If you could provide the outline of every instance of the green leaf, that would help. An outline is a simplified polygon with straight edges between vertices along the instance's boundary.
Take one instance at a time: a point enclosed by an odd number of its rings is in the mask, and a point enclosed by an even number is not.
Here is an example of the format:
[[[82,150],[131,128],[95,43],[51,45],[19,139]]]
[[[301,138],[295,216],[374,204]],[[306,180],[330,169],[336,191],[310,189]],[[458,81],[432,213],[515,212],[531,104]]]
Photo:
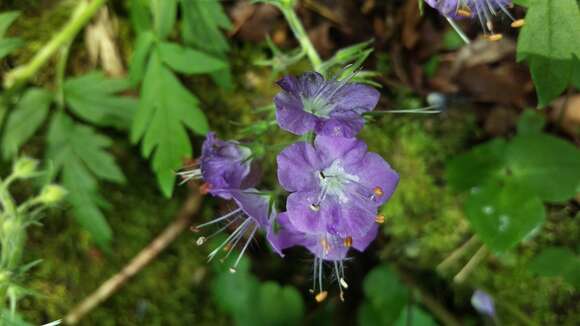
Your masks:
[[[136,85],[142,80],[145,73],[146,65],[153,46],[155,42],[155,35],[150,32],[143,32],[137,36],[134,52],[131,57],[129,68],[129,78],[132,85]]]
[[[162,61],[174,70],[181,73],[188,74],[201,74],[219,71],[227,68],[228,66],[226,62],[220,59],[196,50],[189,48],[183,47],[175,43],[164,42],[159,44],[159,53]]]
[[[459,191],[466,191],[486,183],[488,179],[493,178],[500,175],[501,170],[504,166],[505,162],[504,155],[506,148],[506,142],[501,139],[495,139],[486,143],[477,146],[467,153],[459,155],[449,161],[446,167],[446,178],[450,186]]]
[[[513,2],[518,5],[525,7],[528,7],[529,5],[529,1],[531,0],[514,0]]]
[[[365,323],[376,319],[380,320],[380,325],[392,325],[399,317],[403,308],[407,305],[409,293],[407,288],[401,282],[393,271],[387,265],[383,265],[373,269],[366,277],[364,281],[363,287],[366,299],[370,307],[363,308],[359,313],[359,322],[363,325],[370,325]]]
[[[162,63],[156,51],[154,51],[149,61],[142,89],[142,94],[138,110],[131,131],[131,139],[135,143],[142,139],[142,153],[144,157],[152,157],[152,165],[162,190],[166,196],[170,196],[173,190],[175,173],[182,165],[183,159],[192,156],[191,145],[187,132],[187,128],[203,136],[208,130],[208,125],[204,114],[199,108],[198,99],[184,88],[174,75]]]
[[[544,277],[561,277],[576,288],[580,288],[580,257],[574,254],[570,249],[562,247],[549,247],[544,249],[530,262],[529,267],[530,271]]]
[[[416,306],[410,307],[412,308],[406,307],[401,312],[400,316],[394,325],[397,326],[406,326],[410,325],[415,326],[436,326],[438,325],[429,313],[428,313]]]
[[[557,1],[535,0],[530,0],[528,12],[526,18],[526,24],[521,31],[518,43],[518,61],[527,60],[530,66],[532,77],[537,90],[540,105],[544,106],[549,104],[553,99],[562,93],[571,82],[574,56],[580,57],[580,42],[577,41],[580,34],[580,10],[576,0],[561,0]]]
[[[53,117],[49,130],[47,159],[53,163],[56,173],[61,173],[61,182],[68,191],[67,199],[73,207],[73,213],[78,222],[89,232],[97,244],[106,249],[112,237],[112,232],[101,210],[106,204],[105,200],[98,193],[98,179],[122,184],[125,180],[121,171],[114,161],[113,156],[106,151],[112,144],[112,139],[97,133],[92,128],[77,123],[61,112]]]
[[[466,214],[472,228],[475,232],[489,248],[496,252],[503,252],[515,246],[534,230],[542,225],[545,219],[545,210],[541,200],[525,187],[517,183],[508,183],[502,186],[492,182],[471,193],[465,205]]]
[[[296,289],[288,286],[282,287],[273,282],[266,282],[261,284],[258,293],[257,299],[254,306],[256,310],[254,312],[256,315],[252,324],[265,325],[298,325],[304,313],[304,307],[302,299],[300,295]]]
[[[166,39],[171,32],[175,24],[177,12],[177,0],[151,0],[150,4],[151,10],[153,16],[153,20],[154,28],[155,32],[160,39]]]
[[[523,113],[518,122],[517,126],[518,134],[523,135],[541,133],[545,125],[545,119],[539,114],[532,109],[528,109]]]
[[[509,172],[514,179],[545,201],[557,203],[563,202],[575,196],[577,188],[580,183],[580,150],[572,144],[561,139],[545,134],[528,134],[516,136],[509,144],[506,152],[506,156]]]
[[[2,139],[2,153],[4,158],[9,159],[15,157],[22,145],[26,143],[42,124],[46,118],[49,111],[49,107],[52,100],[52,94],[46,90],[38,88],[30,88],[25,93],[9,116],[5,127]]]
[[[134,30],[139,34],[152,30],[153,26],[151,12],[149,8],[149,4],[150,0],[133,0],[129,1],[130,9],[130,19]]]
[[[5,39],[0,39],[0,59],[4,58],[7,55],[17,49],[23,45],[23,43],[20,39],[14,38],[9,38]]]
[[[2,39],[6,33],[8,29],[18,17],[19,17],[20,13],[19,11],[9,11],[1,13],[0,14],[0,39]]]
[[[127,129],[129,128],[138,103],[136,99],[126,96],[116,96],[115,94],[129,89],[130,85],[127,80],[115,79],[107,79],[101,72],[94,72],[75,78],[67,79],[64,84],[65,101],[70,108],[77,116],[98,126],[107,127],[113,127],[119,129]]]

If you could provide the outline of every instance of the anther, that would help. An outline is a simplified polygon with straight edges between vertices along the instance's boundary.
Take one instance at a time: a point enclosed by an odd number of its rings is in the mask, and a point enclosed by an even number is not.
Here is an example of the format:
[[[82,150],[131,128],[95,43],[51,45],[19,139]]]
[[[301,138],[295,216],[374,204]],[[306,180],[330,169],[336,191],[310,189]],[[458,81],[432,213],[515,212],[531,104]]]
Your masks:
[[[345,301],[344,296],[344,292],[342,291],[340,291],[339,297],[341,302],[344,302]]]
[[[384,190],[383,192],[382,188],[377,186],[373,190],[373,192],[376,197],[380,197],[384,195]]]
[[[191,232],[196,233],[200,232],[200,229],[196,226],[191,226],[190,229]]]
[[[348,289],[348,283],[343,279],[345,278],[341,278],[340,277],[339,282],[342,288],[347,289]]]
[[[328,241],[324,238],[323,237],[320,241],[321,244],[323,248],[324,253],[327,254],[330,252],[331,247]]]
[[[235,274],[237,272],[236,268],[232,267],[231,268],[230,266],[229,271],[231,274]]]
[[[200,236],[202,237],[200,237],[196,240],[196,244],[199,246],[203,245],[206,241],[206,237]]]
[[[204,183],[199,187],[200,194],[205,195],[210,192],[211,186],[208,182]]]
[[[486,25],[489,31],[493,33],[493,24],[492,22],[488,20],[486,23]]]
[[[344,240],[343,243],[346,248],[350,248],[352,246],[353,240],[351,236],[347,236]]]
[[[230,243],[229,243],[225,245],[223,249],[223,251],[227,251],[226,252],[230,250],[232,248],[232,244]]]
[[[470,17],[472,16],[472,12],[468,7],[464,7],[457,10],[457,15],[461,16],[462,17]]]
[[[318,212],[320,209],[320,205],[318,204],[313,203],[310,205],[310,209],[315,212]]]
[[[488,40],[494,42],[501,40],[503,37],[503,35],[498,33],[499,34],[492,34],[488,36],[487,37]]]
[[[519,19],[517,20],[516,20],[511,23],[511,27],[514,28],[519,28],[525,25],[525,20],[523,19]]]
[[[315,300],[319,303],[325,300],[328,294],[327,291],[321,291],[315,296]]]
[[[375,222],[379,224],[383,224],[385,220],[385,219],[384,215],[377,215],[375,218]]]

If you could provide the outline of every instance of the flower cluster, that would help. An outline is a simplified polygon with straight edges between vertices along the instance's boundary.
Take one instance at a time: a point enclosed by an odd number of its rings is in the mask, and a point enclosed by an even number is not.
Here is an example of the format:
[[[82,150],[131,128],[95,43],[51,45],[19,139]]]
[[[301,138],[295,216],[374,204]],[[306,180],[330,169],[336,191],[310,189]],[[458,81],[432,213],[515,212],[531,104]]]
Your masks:
[[[425,0],[428,5],[439,11],[439,13],[450,20],[469,18],[477,18],[486,34],[489,32],[488,39],[494,41],[500,40],[503,36],[495,31],[493,23],[493,17],[502,14],[508,17],[512,21],[511,26],[515,28],[523,27],[524,23],[524,19],[515,19],[507,9],[513,6],[512,0]]]
[[[233,273],[252,237],[259,230],[264,231],[273,250],[283,257],[283,250],[295,246],[305,247],[314,257],[313,276],[313,292],[317,301],[322,301],[328,295],[323,286],[324,265],[331,265],[338,284],[341,300],[347,285],[344,274],[344,262],[347,258],[351,247],[358,251],[364,251],[378,234],[379,224],[384,223],[384,217],[378,214],[380,206],[387,202],[398,184],[399,176],[380,155],[368,151],[367,144],[355,137],[365,124],[363,114],[374,109],[379,99],[378,91],[365,85],[336,80],[326,80],[319,73],[311,72],[298,77],[286,76],[277,83],[283,90],[275,97],[276,119],[281,128],[297,135],[304,135],[312,141],[299,141],[286,147],[277,155],[277,175],[280,186],[288,192],[284,212],[277,213],[270,197],[253,188],[258,182],[250,149],[237,142],[218,140],[213,133],[209,134],[204,144],[199,167],[181,173],[185,179],[202,179],[205,183],[203,188],[212,195],[234,200],[236,209],[207,223],[196,226],[195,231],[213,224],[225,222],[224,226],[212,235],[199,237],[197,243],[201,245],[214,235],[232,226],[238,226],[224,242],[209,254],[213,258],[225,247],[225,257],[248,235],[239,257],[231,268]]]

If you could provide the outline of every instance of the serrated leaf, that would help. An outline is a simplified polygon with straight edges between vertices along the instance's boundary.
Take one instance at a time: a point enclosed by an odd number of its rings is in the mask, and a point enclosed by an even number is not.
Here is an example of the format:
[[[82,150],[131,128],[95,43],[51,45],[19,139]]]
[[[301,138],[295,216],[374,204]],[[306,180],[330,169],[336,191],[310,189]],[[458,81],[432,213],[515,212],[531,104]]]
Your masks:
[[[130,125],[137,107],[138,102],[136,99],[126,96],[120,96],[114,95],[130,88],[130,84],[127,80],[117,79],[109,79],[99,72],[93,72],[82,76],[65,80],[64,89],[65,101],[73,113],[79,117],[98,126],[107,127],[113,127],[119,129],[128,129]]]
[[[2,39],[6,33],[8,29],[18,17],[19,17],[20,13],[19,11],[9,11],[1,13],[0,14],[0,39]]]
[[[545,201],[557,203],[565,201],[575,196],[577,187],[580,182],[580,150],[570,143],[550,135],[540,133],[536,134],[518,135],[509,143],[506,153],[506,158],[509,171],[514,179]]]
[[[137,85],[143,78],[145,71],[147,62],[153,46],[155,42],[155,35],[152,33],[147,31],[139,34],[136,40],[135,48],[133,53],[131,59],[129,67],[129,78],[132,85]]]
[[[577,41],[580,34],[580,9],[576,0],[560,0],[556,1],[536,0],[531,0],[526,18],[526,23],[521,32],[518,42],[518,60],[528,60],[532,76],[538,95],[540,106],[546,106],[570,84],[573,70],[573,56],[580,57],[580,42]]]
[[[142,140],[142,153],[144,157],[152,157],[152,165],[162,190],[166,196],[170,196],[173,189],[175,177],[175,171],[180,168],[184,158],[192,156],[191,145],[187,132],[187,128],[202,135],[208,132],[208,125],[204,114],[199,108],[199,103],[195,96],[185,89],[169,69],[164,66],[155,50],[150,58],[142,89],[142,94],[138,110],[132,127],[131,138],[134,143]]]
[[[476,146],[469,152],[456,156],[447,163],[446,170],[446,178],[450,186],[459,191],[466,191],[483,184],[489,179],[498,176],[505,163],[504,155],[506,147],[506,142],[501,139],[495,139],[486,143]]]
[[[151,0],[150,6],[153,17],[153,23],[155,32],[157,36],[161,39],[166,39],[171,32],[175,24],[177,12],[177,0]]]
[[[112,235],[111,230],[101,210],[107,204],[98,192],[98,179],[122,184],[125,180],[121,171],[114,161],[112,155],[105,150],[112,145],[111,139],[95,132],[92,128],[75,122],[64,114],[60,113],[55,115],[52,119],[48,135],[48,143],[47,160],[54,165],[55,173],[60,173],[63,186],[69,191],[67,199],[72,205],[75,218],[91,235],[97,244],[104,248],[108,248]]]
[[[517,183],[508,183],[501,186],[494,182],[492,182],[471,193],[465,205],[466,214],[471,226],[474,231],[490,249],[496,252],[503,252],[514,247],[534,230],[542,225],[545,219],[545,210],[541,200],[525,187]]]
[[[576,288],[580,288],[580,257],[573,253],[570,249],[562,247],[549,247],[542,250],[537,256],[533,258],[529,265],[529,270],[532,272],[545,277],[561,277]]]
[[[10,114],[6,123],[2,140],[2,151],[3,157],[7,159],[15,157],[22,145],[26,143],[30,138],[38,129],[45,120],[49,110],[49,106],[52,100],[52,94],[46,90],[38,88],[30,88],[22,97],[14,109]]]
[[[161,42],[158,47],[161,60],[175,71],[186,74],[198,74],[209,73],[219,71],[227,68],[228,66],[226,62],[220,59],[199,51],[189,48],[183,47],[175,43]]]

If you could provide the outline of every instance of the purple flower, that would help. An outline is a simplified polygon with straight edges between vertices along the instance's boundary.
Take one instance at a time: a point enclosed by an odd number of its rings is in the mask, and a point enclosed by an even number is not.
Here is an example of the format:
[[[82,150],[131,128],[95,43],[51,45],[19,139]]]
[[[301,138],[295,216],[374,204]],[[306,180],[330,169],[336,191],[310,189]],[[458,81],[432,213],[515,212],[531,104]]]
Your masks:
[[[495,310],[493,298],[487,293],[481,290],[476,290],[473,294],[471,298],[471,303],[474,308],[481,314],[487,316],[491,318],[495,318]]]
[[[285,212],[279,214],[276,220],[276,224],[271,226],[268,230],[267,237],[270,244],[275,251],[282,256],[284,256],[282,252],[284,249],[295,246],[301,246],[307,249],[314,255],[313,278],[313,285],[312,292],[316,293],[316,300],[320,302],[326,297],[326,291],[323,290],[323,262],[330,262],[333,266],[333,271],[338,282],[341,300],[343,297],[343,289],[349,288],[345,280],[344,269],[344,262],[351,247],[361,252],[365,250],[372,241],[376,238],[378,231],[378,224],[374,224],[365,234],[359,237],[341,237],[328,232],[312,233],[306,233],[296,229],[290,219],[288,214]]]
[[[329,234],[341,238],[362,238],[376,222],[378,208],[388,200],[398,184],[399,176],[378,154],[369,152],[364,142],[351,138],[317,136],[313,145],[303,142],[299,142],[285,148],[277,157],[278,169],[278,179],[283,188],[291,193],[287,200],[286,209],[290,220],[297,231],[312,234]]]
[[[200,236],[196,241],[197,245],[201,246],[211,238],[231,227],[235,227],[235,230],[229,235],[227,239],[223,242],[208,255],[210,261],[225,248],[224,260],[231,254],[232,250],[238,246],[246,236],[246,241],[241,247],[241,251],[238,257],[230,269],[230,272],[234,273],[242,257],[254,236],[259,229],[266,230],[270,229],[270,223],[275,214],[270,204],[270,197],[261,193],[255,189],[247,189],[245,190],[232,190],[228,193],[232,198],[236,204],[236,209],[211,221],[202,224],[192,228],[193,232],[199,232],[202,228],[219,223],[224,225],[209,236]]]
[[[488,37],[492,40],[500,40],[503,35],[495,33],[492,20],[494,16],[496,16],[501,13],[509,17],[512,21],[512,27],[517,28],[522,27],[525,21],[521,19],[517,20],[512,16],[508,10],[508,8],[512,6],[512,0],[424,0],[428,5],[439,11],[441,15],[451,19],[474,18],[478,18],[484,30],[492,34]]]
[[[206,182],[208,192],[215,196],[219,196],[225,199],[231,199],[232,195],[229,193],[233,190],[249,188],[255,185],[258,181],[255,173],[253,173],[251,155],[251,150],[235,141],[223,141],[215,137],[215,133],[209,132],[203,144],[199,167],[178,173],[183,177],[184,182],[194,179],[201,179]]]
[[[278,85],[283,89],[275,98],[277,120],[280,127],[294,134],[301,135],[313,130],[319,135],[350,137],[354,137],[364,125],[362,114],[373,110],[379,100],[379,92],[373,88],[360,84],[346,82],[348,81],[325,80],[323,76],[316,72],[308,72],[297,78],[293,76],[287,76],[278,81]]]

